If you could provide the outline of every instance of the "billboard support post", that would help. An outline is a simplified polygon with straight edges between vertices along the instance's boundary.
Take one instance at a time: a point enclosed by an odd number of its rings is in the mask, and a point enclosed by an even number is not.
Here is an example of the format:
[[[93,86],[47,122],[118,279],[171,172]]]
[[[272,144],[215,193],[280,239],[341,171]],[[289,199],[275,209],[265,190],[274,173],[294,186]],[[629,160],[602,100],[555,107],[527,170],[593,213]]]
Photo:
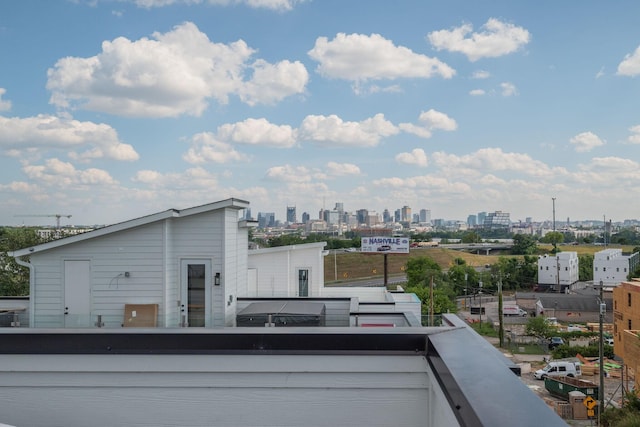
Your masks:
[[[385,288],[387,288],[388,282],[388,254],[385,253],[384,256],[384,284]]]

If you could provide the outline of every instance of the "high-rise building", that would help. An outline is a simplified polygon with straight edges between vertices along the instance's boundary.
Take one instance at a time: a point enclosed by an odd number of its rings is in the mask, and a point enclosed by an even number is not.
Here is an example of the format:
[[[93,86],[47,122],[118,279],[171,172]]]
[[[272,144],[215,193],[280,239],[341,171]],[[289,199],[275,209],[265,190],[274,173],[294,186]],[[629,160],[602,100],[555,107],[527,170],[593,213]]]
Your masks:
[[[287,206],[287,211],[286,218],[287,223],[292,224],[296,223],[297,222],[296,215],[296,207],[294,206]]]
[[[388,209],[385,209],[383,212],[383,221],[384,223],[388,223],[392,222],[392,217]]]
[[[470,227],[475,227],[477,224],[477,219],[476,215],[470,214],[467,218],[467,225]]]
[[[322,219],[328,224],[333,224],[338,225],[340,220],[340,216],[339,212],[334,210],[330,211],[328,210],[324,210],[323,213],[323,217]]]
[[[360,209],[356,211],[356,215],[358,223],[359,224],[365,224],[367,223],[368,211],[367,209]]]
[[[421,209],[419,215],[420,216],[419,221],[421,223],[430,223],[431,221],[431,211],[428,209]]]
[[[483,225],[487,214],[486,212],[479,212],[477,215],[477,224],[481,226]]]
[[[275,219],[275,214],[272,212],[259,212],[258,215],[258,226],[259,228],[263,228],[274,227],[276,222]]]
[[[500,211],[496,211],[488,214],[485,218],[483,224],[483,228],[492,230],[503,229],[507,229],[511,226],[510,218],[510,214],[506,212]]]
[[[401,221],[410,222],[412,218],[411,209],[411,208],[407,206],[403,206],[401,209]]]
[[[310,217],[309,213],[305,212],[303,212],[302,217],[302,223],[306,224],[307,223],[310,221]]]

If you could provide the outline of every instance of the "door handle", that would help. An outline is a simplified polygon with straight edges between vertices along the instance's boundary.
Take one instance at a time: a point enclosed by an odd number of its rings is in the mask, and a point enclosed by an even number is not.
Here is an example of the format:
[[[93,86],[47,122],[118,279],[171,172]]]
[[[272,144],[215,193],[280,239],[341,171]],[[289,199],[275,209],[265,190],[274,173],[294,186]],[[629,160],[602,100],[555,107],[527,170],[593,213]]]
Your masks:
[[[68,315],[69,313],[69,308],[67,307],[65,307],[64,315]]]

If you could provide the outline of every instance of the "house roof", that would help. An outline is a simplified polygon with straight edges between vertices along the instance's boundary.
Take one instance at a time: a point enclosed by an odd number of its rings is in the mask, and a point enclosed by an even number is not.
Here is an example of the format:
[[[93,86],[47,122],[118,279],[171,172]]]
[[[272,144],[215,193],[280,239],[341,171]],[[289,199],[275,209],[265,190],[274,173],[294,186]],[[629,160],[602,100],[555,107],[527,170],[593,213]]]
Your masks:
[[[111,225],[88,232],[52,241],[42,244],[10,252],[9,255],[13,257],[19,257],[32,254],[83,241],[126,230],[164,220],[170,218],[180,218],[226,208],[241,210],[249,207],[249,202],[243,200],[232,198],[181,210],[175,209],[171,209],[153,214]]]
[[[312,243],[306,243],[298,245],[291,245],[271,247],[266,248],[254,249],[249,250],[249,254],[261,254],[282,252],[286,251],[295,250],[300,248],[309,249],[318,248],[322,249],[326,246],[327,242],[316,242]]]
[[[599,312],[599,302],[597,297],[588,295],[558,294],[557,295],[541,296],[539,297],[539,301],[545,309],[552,309],[587,312]],[[605,299],[605,303],[607,304],[607,310],[611,309],[611,299]]]

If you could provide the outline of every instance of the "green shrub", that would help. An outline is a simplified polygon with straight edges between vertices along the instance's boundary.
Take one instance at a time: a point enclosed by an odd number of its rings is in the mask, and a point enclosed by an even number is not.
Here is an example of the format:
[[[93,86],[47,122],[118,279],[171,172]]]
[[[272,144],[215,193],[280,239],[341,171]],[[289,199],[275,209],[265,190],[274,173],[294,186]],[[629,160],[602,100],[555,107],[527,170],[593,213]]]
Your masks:
[[[575,357],[578,353],[579,354],[585,357],[599,357],[599,348],[598,344],[593,344],[585,347],[583,346],[574,346],[564,345],[556,347],[551,353],[554,359],[559,359],[571,357]],[[604,351],[603,356],[607,358],[614,358],[613,347],[608,345],[604,345],[603,350]]]

